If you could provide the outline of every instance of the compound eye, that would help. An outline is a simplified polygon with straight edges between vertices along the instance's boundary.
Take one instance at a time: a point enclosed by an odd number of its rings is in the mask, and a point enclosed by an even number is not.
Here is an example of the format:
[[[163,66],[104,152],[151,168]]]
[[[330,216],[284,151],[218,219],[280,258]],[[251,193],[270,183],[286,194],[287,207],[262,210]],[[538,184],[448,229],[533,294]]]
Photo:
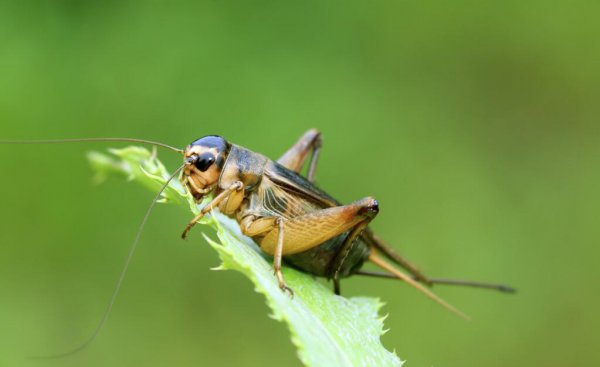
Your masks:
[[[215,162],[215,158],[213,154],[209,153],[204,153],[200,155],[194,163],[195,167],[202,172],[204,172]]]

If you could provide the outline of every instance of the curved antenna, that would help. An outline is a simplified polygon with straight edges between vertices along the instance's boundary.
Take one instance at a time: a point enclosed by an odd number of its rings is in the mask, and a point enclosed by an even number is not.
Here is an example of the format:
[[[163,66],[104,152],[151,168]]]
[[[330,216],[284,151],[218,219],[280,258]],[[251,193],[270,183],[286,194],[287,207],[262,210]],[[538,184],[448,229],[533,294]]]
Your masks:
[[[171,146],[163,143],[143,139],[131,138],[74,138],[72,139],[57,139],[35,140],[0,140],[0,144],[12,144],[16,145],[35,144],[53,144],[66,143],[89,142],[108,142],[112,141],[123,142],[128,142],[141,143],[153,145],[165,148],[183,154],[184,150],[177,148]]]
[[[45,356],[39,356],[29,357],[32,359],[54,359],[66,357],[76,353],[84,349],[92,343],[99,334],[106,322],[111,312],[125,277],[144,228],[151,212],[157,202],[170,183],[179,173],[187,163],[187,162],[182,165],[172,174],[161,188],[158,193],[154,198],[150,206],[147,210],[143,219],[139,227],[134,240],[130,248],[123,267],[114,288],[109,302],[98,325],[89,338],[79,346],[69,351],[57,354]]]

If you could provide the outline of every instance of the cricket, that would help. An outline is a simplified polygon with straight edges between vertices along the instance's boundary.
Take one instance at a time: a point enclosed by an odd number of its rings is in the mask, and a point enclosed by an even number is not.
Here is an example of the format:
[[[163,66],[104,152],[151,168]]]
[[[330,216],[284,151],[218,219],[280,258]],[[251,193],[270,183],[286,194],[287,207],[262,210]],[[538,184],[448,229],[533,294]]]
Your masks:
[[[74,350],[53,357],[65,356],[82,349],[94,340],[108,317],[148,217],[162,193],[176,177],[198,204],[208,197],[208,203],[185,227],[180,237],[184,239],[193,234],[192,229],[201,218],[215,209],[232,218],[238,223],[242,233],[255,241],[262,252],[272,258],[273,275],[281,290],[293,298],[294,292],[286,283],[281,269],[284,265],[332,281],[334,294],[341,294],[341,280],[354,275],[387,278],[403,281],[446,309],[463,318],[468,319],[466,315],[431,291],[431,286],[440,284],[484,288],[512,294],[514,289],[506,285],[431,277],[426,275],[373,232],[368,226],[379,213],[379,201],[368,196],[348,204],[343,204],[314,184],[318,160],[322,147],[322,135],[317,129],[310,129],[276,161],[261,154],[230,142],[218,135],[208,135],[194,141],[182,149],[158,142],[129,138],[98,138],[12,141],[0,140],[0,144],[42,144],[111,141],[141,143],[174,151],[183,156],[183,163],[172,174],[153,200],[140,226],[107,308],[96,330],[86,342]],[[377,272],[361,269],[365,263],[371,263],[381,270]],[[306,165],[306,175],[301,174]]]

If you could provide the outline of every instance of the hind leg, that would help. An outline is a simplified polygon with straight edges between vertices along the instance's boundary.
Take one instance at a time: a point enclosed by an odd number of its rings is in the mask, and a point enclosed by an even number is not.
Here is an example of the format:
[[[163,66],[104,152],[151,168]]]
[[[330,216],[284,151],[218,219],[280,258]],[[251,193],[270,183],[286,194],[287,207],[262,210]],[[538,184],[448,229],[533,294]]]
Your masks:
[[[384,256],[393,261],[411,274],[419,281],[428,285],[431,285],[431,280],[420,269],[398,253],[390,246],[370,230],[365,230],[362,235],[363,240],[371,247],[378,249]]]
[[[295,145],[291,147],[283,156],[279,158],[277,162],[285,167],[298,173],[301,169],[309,153],[312,151],[312,155],[310,160],[307,178],[310,182],[314,182],[314,178],[316,169],[316,166],[322,143],[320,132],[315,129],[311,129],[304,134]]]

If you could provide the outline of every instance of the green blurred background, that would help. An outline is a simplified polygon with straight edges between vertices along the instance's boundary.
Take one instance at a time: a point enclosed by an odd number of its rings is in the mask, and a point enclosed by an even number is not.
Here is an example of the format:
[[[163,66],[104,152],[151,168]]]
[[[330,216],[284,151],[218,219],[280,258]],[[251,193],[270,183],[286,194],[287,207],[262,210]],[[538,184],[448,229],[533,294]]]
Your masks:
[[[600,26],[597,2],[454,2],[414,3],[395,1],[224,2],[92,1],[3,1],[0,6],[0,139],[124,136],[153,139],[182,147],[199,136],[217,134],[276,159],[308,128],[317,127],[324,133],[324,148],[318,171],[319,185],[345,203],[371,194],[381,201],[381,213],[371,227],[431,275],[506,282],[520,289],[516,296],[466,289],[436,287],[436,291],[475,319],[465,323],[399,282],[354,278],[343,283],[345,295],[382,297],[389,330],[382,342],[413,366],[544,366],[591,365],[599,360],[598,316],[599,195]],[[286,366],[299,365],[284,325],[271,320],[263,299],[253,291],[249,281],[237,273],[209,271],[220,262],[197,232],[187,243],[178,238],[190,215],[175,207],[161,206],[154,212],[108,324],[94,344],[66,360],[28,361],[24,356],[64,351],[88,337],[105,307],[129,245],[153,194],[117,178],[95,186],[84,153],[115,144],[25,147],[1,146],[0,271],[0,366],[197,366],[201,365]],[[163,161],[175,168],[181,157],[161,150]]]

